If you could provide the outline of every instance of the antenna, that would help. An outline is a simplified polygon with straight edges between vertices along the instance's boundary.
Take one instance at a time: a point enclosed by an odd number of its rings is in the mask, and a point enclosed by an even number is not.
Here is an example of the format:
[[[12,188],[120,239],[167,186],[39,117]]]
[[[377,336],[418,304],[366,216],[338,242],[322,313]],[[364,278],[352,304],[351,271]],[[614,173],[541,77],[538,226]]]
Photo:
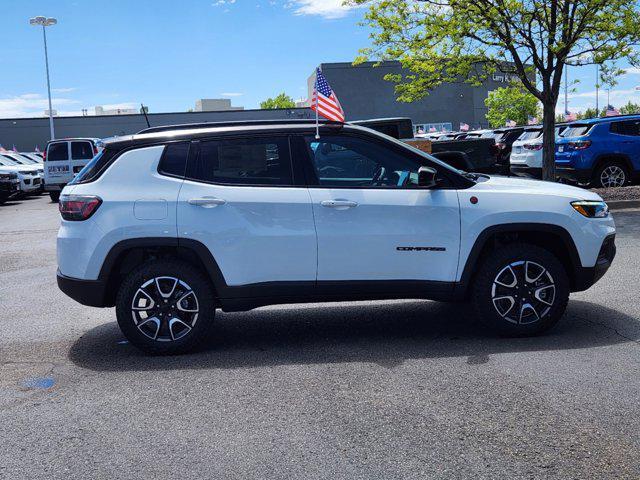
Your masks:
[[[141,104],[141,113],[143,114],[148,128],[152,127],[151,126],[147,115],[146,108],[143,104],[142,102]]]

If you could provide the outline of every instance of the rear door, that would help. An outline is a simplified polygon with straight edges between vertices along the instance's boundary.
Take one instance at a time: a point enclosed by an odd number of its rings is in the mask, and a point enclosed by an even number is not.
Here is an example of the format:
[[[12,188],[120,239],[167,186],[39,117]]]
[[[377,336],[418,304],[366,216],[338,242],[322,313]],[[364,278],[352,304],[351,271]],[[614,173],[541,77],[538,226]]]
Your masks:
[[[45,166],[44,170],[45,174],[45,184],[64,184],[68,183],[73,179],[73,175],[70,162],[70,146],[68,141],[58,141],[52,142],[47,145]]]
[[[268,282],[310,281],[315,283],[317,262],[316,235],[309,193],[303,181],[294,181],[288,136],[271,134],[265,136],[231,137],[193,142],[195,155],[190,158],[187,175],[180,192],[178,204],[178,231],[180,237],[199,241],[210,250],[229,286],[243,286]]]
[[[88,140],[75,140],[70,142],[70,165],[72,174],[72,178],[90,161],[97,152],[92,141]]]

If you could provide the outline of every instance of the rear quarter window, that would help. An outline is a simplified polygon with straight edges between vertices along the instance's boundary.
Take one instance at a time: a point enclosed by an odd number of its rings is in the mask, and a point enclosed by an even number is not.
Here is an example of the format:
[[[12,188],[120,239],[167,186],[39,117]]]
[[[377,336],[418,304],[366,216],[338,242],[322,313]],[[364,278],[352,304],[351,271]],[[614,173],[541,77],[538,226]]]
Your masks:
[[[51,143],[48,147],[46,161],[63,161],[68,160],[68,146],[67,142],[59,142],[57,143]]]
[[[589,131],[593,125],[574,125],[569,127],[568,127],[562,132],[561,137],[577,137],[586,135]]]
[[[162,174],[173,176],[181,177],[185,176],[186,167],[190,144],[187,142],[183,142],[179,143],[174,143],[166,146],[159,164],[158,171]]]

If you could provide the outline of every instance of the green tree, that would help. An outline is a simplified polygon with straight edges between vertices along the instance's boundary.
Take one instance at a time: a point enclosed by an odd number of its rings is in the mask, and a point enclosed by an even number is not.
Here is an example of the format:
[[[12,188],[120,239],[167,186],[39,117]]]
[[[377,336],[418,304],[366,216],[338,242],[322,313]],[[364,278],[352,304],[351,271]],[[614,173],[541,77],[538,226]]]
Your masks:
[[[630,114],[636,114],[640,113],[640,104],[637,104],[630,101],[628,101],[628,103],[619,109],[620,113],[625,115]]]
[[[537,99],[532,95],[524,90],[520,87],[513,86],[506,88],[499,88],[491,92],[485,100],[485,104],[488,108],[487,119],[490,125],[495,128],[502,127],[510,120],[514,121],[519,125],[526,125],[529,116],[536,116],[538,105]]]
[[[627,58],[634,66],[639,60],[633,48],[640,43],[640,10],[637,2],[625,0],[346,0],[352,4],[369,4],[364,22],[372,28],[372,47],[363,50],[356,62],[369,58],[401,60],[406,73],[386,77],[395,83],[399,101],[413,101],[423,97],[435,87],[445,82],[465,81],[477,84],[499,70],[518,77],[526,89],[540,101],[543,107],[543,175],[545,179],[555,179],[554,144],[555,110],[560,91],[565,64],[580,59],[582,64],[612,62]]]
[[[284,92],[274,98],[270,98],[260,103],[260,109],[278,109],[293,108],[295,107],[295,103],[293,99]]]

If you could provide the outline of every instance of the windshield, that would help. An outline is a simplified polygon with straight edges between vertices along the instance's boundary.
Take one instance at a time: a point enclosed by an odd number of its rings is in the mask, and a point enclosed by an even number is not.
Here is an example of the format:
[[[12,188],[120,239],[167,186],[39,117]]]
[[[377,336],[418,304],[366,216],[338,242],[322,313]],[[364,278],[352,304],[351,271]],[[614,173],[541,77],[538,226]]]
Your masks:
[[[568,127],[562,132],[561,137],[577,137],[586,135],[589,131],[592,125],[573,125]]]
[[[6,156],[0,156],[0,165],[7,166],[15,166],[19,164]]]

